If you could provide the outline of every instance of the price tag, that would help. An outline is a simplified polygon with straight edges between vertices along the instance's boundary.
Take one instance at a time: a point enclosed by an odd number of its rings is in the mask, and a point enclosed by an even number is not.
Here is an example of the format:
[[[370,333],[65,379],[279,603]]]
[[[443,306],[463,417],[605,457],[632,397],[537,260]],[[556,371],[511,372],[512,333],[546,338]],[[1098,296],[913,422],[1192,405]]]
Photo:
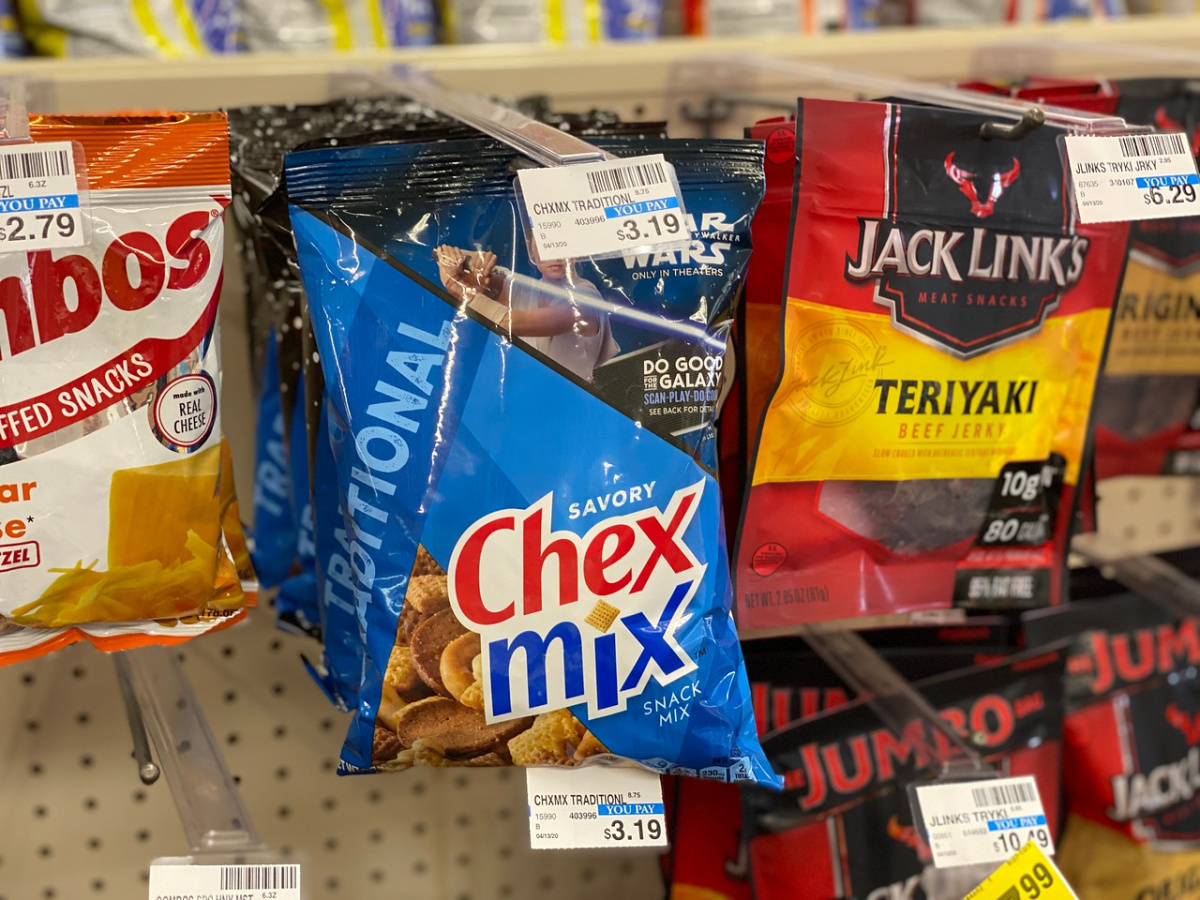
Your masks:
[[[638,769],[591,766],[577,769],[536,767],[526,770],[530,823],[531,845],[534,849],[556,849],[666,846],[667,842],[661,783],[657,774]]]
[[[82,246],[86,243],[82,208],[72,143],[64,141],[33,144],[0,145],[0,252],[26,252],[46,249]]]
[[[946,867],[996,862],[1006,859],[1030,841],[1050,853],[1054,852],[1052,839],[1034,777],[1024,777],[928,785],[916,788],[919,811],[926,830],[935,867]]]
[[[965,896],[964,900],[1079,900],[1076,895],[1053,863],[1037,845],[1031,843],[1024,846],[978,887]]]
[[[519,186],[527,218],[527,224],[541,260],[583,257],[602,257],[691,244],[682,199],[673,166],[660,153],[617,160],[535,169],[523,169],[518,172]]]
[[[1180,133],[1108,136],[1066,136],[1065,140],[1071,178],[1081,223],[1089,223],[1181,217],[1200,214],[1200,176],[1186,136]]]
[[[149,900],[161,900],[168,897],[211,897],[216,900],[301,900],[300,885],[300,866],[295,864],[249,865],[218,865],[162,864],[156,863],[150,869]]]

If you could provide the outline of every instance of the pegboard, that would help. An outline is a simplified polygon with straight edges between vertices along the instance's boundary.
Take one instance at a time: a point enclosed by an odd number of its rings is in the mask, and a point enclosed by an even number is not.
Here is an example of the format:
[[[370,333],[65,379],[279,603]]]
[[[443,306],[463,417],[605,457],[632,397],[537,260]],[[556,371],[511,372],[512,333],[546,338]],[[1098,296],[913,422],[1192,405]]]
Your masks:
[[[308,900],[509,900],[513,898],[655,898],[663,893],[655,855],[645,851],[532,851],[529,845],[523,772],[516,770],[414,769],[403,773],[340,777],[334,771],[348,717],[335,712],[302,668],[300,656],[311,645],[274,629],[266,608],[245,624],[186,646],[180,652],[184,667],[262,836],[269,846],[303,863]],[[0,900],[134,900],[146,897],[149,862],[156,857],[184,854],[187,847],[165,779],[146,788],[139,780],[112,660],[79,646],[40,660],[0,670]]]

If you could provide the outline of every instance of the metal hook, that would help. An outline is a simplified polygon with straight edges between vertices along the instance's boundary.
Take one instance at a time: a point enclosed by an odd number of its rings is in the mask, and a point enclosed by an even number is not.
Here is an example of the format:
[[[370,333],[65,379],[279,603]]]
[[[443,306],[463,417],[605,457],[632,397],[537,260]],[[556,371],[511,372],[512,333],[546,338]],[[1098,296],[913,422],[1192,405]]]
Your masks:
[[[161,770],[153,760],[141,707],[138,701],[132,684],[129,663],[123,655],[117,654],[113,656],[121,693],[125,705],[133,743],[133,756],[138,766],[139,776],[144,784],[149,785],[153,784],[158,780]]]
[[[1046,117],[1045,111],[1040,107],[1032,107],[1024,112],[1020,119],[1015,123],[1011,124],[993,121],[985,122],[980,129],[980,137],[986,140],[994,139],[1015,140],[1021,139],[1045,123]]]

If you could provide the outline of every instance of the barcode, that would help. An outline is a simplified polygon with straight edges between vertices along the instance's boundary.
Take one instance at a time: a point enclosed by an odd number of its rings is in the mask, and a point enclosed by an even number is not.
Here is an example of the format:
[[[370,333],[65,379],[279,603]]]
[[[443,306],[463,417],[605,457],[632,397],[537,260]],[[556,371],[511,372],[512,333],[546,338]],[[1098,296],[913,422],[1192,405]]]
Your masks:
[[[1032,786],[1022,783],[1017,784],[997,785],[972,789],[972,795],[976,807],[990,807],[1003,806],[1016,803],[1028,803],[1037,802],[1036,792]]]
[[[255,865],[253,866],[222,866],[220,873],[220,890],[298,890],[298,865]]]
[[[591,193],[597,194],[667,183],[668,179],[662,164],[658,161],[588,172],[587,177]]]
[[[6,180],[72,175],[70,154],[65,148],[56,150],[23,151],[0,156],[0,172]]]
[[[1155,135],[1139,135],[1123,136],[1119,138],[1122,154],[1126,157],[1155,156],[1170,154],[1189,154],[1189,149],[1182,134],[1171,134]]]

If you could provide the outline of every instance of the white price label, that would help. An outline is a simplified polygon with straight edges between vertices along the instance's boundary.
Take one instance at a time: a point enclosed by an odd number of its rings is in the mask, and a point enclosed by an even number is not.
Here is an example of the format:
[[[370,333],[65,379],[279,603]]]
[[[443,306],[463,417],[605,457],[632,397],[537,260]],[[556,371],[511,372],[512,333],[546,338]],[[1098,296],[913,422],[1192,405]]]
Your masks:
[[[155,865],[150,868],[149,900],[165,900],[178,897],[210,897],[214,900],[300,900],[300,866],[295,864],[249,865]]]
[[[1032,776],[920,786],[915,790],[935,867],[960,866],[1003,861],[1031,842],[1048,854],[1054,854],[1053,841],[1035,781]]]
[[[667,846],[664,805],[659,775],[645,770],[599,766],[590,766],[577,769],[535,767],[527,769],[527,782],[531,843],[533,849],[556,849]]]
[[[72,143],[64,141],[35,144],[19,144],[0,146],[0,252],[28,252],[46,249],[82,246],[86,243],[82,209]]]
[[[1081,223],[1092,223],[1180,217],[1200,214],[1200,177],[1186,137],[1182,132],[1109,136],[1069,136],[1065,138],[1071,179]]]
[[[541,260],[611,256],[668,245],[685,246],[691,240],[674,170],[661,153],[602,162],[520,170],[518,178],[531,233]]]

